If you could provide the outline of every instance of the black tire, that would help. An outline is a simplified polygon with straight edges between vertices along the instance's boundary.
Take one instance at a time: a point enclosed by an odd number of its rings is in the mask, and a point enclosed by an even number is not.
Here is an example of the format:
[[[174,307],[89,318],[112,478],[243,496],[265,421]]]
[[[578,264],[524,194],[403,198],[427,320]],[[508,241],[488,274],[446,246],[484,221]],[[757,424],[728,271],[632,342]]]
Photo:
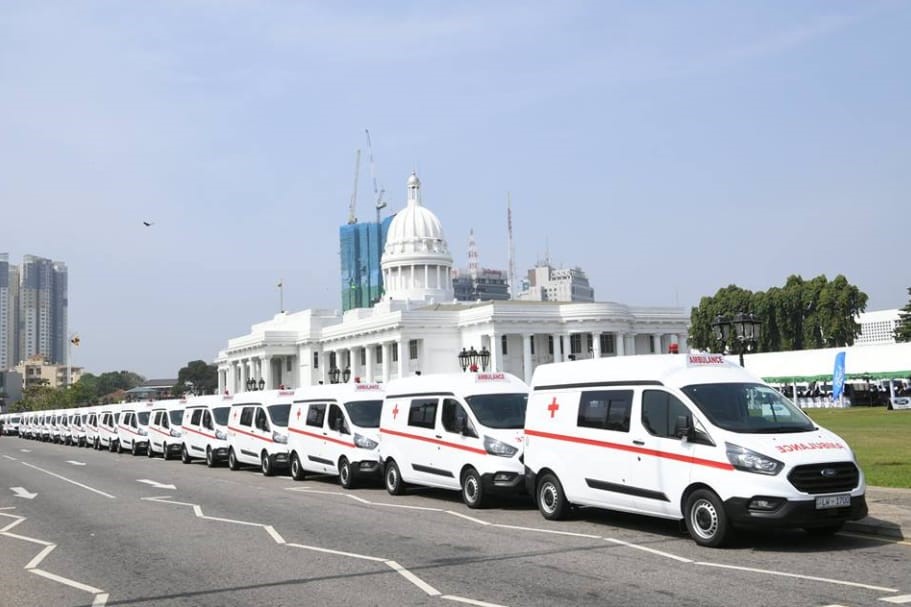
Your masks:
[[[306,479],[306,475],[300,461],[299,457],[295,451],[291,456],[290,473],[292,479],[296,481],[301,481]]]
[[[108,448],[111,453],[115,453],[116,447],[114,439],[109,439],[109,443]]]
[[[482,478],[475,469],[470,467],[463,473],[461,481],[461,492],[463,501],[468,507],[473,509],[482,508],[486,505],[486,498]]]
[[[181,450],[181,462],[184,464],[190,464],[192,460],[187,449],[186,444],[183,444]]]
[[[120,441],[118,439],[116,442],[116,452],[121,455],[124,451],[123,447]]]
[[[170,460],[171,458],[170,452],[168,446],[166,442],[162,442],[162,456],[164,460]]]
[[[402,495],[405,491],[405,485],[402,479],[398,466],[394,460],[388,460],[385,466],[384,477],[384,481],[387,491],[390,495]]]
[[[206,463],[209,468],[215,467],[216,463],[215,457],[213,452],[210,446],[207,446],[206,453]]]
[[[263,475],[269,477],[275,474],[274,468],[274,464],[271,457],[264,450],[261,455],[261,470]]]
[[[539,480],[537,484],[536,495],[536,501],[539,511],[546,520],[561,520],[567,517],[570,510],[570,505],[566,498],[562,485],[556,476],[551,473],[545,473]]]
[[[692,492],[686,499],[684,510],[685,523],[688,533],[697,544],[708,547],[721,547],[728,538],[731,527],[728,521],[722,502],[715,493],[707,489],[699,489]]]
[[[339,478],[341,486],[346,489],[351,489],[355,488],[356,484],[355,474],[351,467],[350,463],[344,455],[339,461],[338,467],[339,473]]]
[[[150,439],[146,453],[147,457],[149,458],[153,458],[155,454],[154,453],[153,449],[152,448],[151,441]]]
[[[803,529],[808,535],[816,537],[824,537],[833,535],[841,530],[843,526],[843,522],[819,527],[812,527]]]
[[[137,442],[134,440],[131,447],[131,455],[135,457],[139,455],[138,447],[137,446]]]
[[[240,470],[240,465],[236,458],[233,448],[229,448],[228,461],[228,466],[230,470],[235,471]]]

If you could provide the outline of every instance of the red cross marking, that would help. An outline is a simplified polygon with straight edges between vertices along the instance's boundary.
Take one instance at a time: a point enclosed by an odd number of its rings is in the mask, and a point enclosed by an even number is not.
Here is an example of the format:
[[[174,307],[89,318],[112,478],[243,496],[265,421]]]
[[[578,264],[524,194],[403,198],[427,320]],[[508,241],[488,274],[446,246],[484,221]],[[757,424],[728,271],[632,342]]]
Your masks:
[[[296,416],[299,421],[301,414],[301,410],[299,407],[297,410]]]
[[[393,411],[392,411],[394,419],[396,419],[399,411],[399,409],[397,403],[394,407]]]
[[[553,401],[547,406],[547,409],[550,413],[550,418],[554,418],[556,412],[560,407],[556,400],[556,397],[553,397]]]
[[[238,413],[236,410],[233,415],[233,419],[237,420]]]

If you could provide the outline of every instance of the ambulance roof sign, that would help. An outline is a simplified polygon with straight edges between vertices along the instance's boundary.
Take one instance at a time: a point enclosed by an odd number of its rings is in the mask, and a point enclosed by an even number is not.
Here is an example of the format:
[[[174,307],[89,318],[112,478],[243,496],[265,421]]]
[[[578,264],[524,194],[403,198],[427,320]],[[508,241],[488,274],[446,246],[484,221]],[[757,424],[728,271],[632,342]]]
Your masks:
[[[701,367],[708,366],[712,367],[717,366],[724,366],[726,362],[724,356],[721,354],[709,354],[689,353],[687,356],[687,367]]]

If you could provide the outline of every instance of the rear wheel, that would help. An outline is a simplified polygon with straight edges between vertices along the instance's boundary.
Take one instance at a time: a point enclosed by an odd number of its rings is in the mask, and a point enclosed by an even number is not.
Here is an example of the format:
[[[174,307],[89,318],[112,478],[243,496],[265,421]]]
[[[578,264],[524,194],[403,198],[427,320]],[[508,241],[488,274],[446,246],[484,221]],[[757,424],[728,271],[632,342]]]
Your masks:
[[[183,444],[181,450],[181,459],[182,463],[187,464],[191,463],[191,458],[187,449],[186,444]]]
[[[239,470],[240,468],[239,462],[237,460],[233,448],[230,447],[228,457],[228,466],[230,470],[235,471]]]
[[[688,496],[684,511],[687,530],[697,544],[708,547],[719,547],[726,541],[730,528],[723,505],[717,495],[706,489],[698,489]]]
[[[304,480],[306,476],[301,464],[298,454],[295,451],[291,456],[290,472],[292,479],[296,481],[300,481]]]
[[[544,517],[549,520],[560,520],[565,518],[569,511],[570,505],[565,496],[564,491],[560,482],[556,476],[550,473],[545,473],[538,483],[536,494],[536,500],[539,510]]]
[[[462,476],[461,491],[464,503],[470,508],[482,508],[485,504],[485,497],[483,485],[481,477],[474,468],[468,468]]]
[[[206,463],[209,468],[214,467],[216,464],[214,453],[209,445],[206,450]]]
[[[385,484],[388,493],[392,495],[402,495],[405,489],[398,466],[394,460],[389,460],[385,467],[385,472],[384,476]]]
[[[340,483],[343,488],[350,489],[354,488],[355,484],[354,474],[351,468],[350,462],[343,456],[339,462],[339,475]]]
[[[261,471],[264,476],[274,476],[274,465],[272,459],[267,452],[263,451],[261,455]]]

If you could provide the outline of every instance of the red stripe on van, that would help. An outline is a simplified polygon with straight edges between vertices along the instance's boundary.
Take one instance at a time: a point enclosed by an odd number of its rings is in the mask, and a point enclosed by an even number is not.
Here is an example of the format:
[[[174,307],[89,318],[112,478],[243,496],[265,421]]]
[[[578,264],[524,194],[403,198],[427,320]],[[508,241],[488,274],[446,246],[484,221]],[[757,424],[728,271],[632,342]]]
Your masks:
[[[485,450],[474,447],[452,443],[433,438],[431,438],[405,433],[384,428],[380,428],[380,433],[390,434],[391,435],[418,440],[475,453],[483,455],[488,455]]]
[[[195,433],[208,438],[218,440],[216,436],[205,433],[186,426],[180,426],[185,431]]]
[[[167,437],[171,437],[170,432],[166,432],[157,428],[150,428],[151,430],[163,435]]]
[[[353,442],[347,442],[337,439],[326,436],[320,435],[313,433],[289,427],[289,431],[299,434],[315,438],[320,440],[324,440],[342,445],[348,447],[357,447]]]
[[[228,429],[235,432],[249,436],[272,443],[275,442],[270,438],[263,437],[255,434],[234,428],[229,426]]]
[[[126,432],[133,434],[137,436],[144,436],[137,432],[127,427],[123,426],[119,426],[119,430],[120,429]]]
[[[525,435],[564,441],[642,454],[725,470],[735,470],[731,463],[704,459],[638,447],[578,437],[526,429]]]

